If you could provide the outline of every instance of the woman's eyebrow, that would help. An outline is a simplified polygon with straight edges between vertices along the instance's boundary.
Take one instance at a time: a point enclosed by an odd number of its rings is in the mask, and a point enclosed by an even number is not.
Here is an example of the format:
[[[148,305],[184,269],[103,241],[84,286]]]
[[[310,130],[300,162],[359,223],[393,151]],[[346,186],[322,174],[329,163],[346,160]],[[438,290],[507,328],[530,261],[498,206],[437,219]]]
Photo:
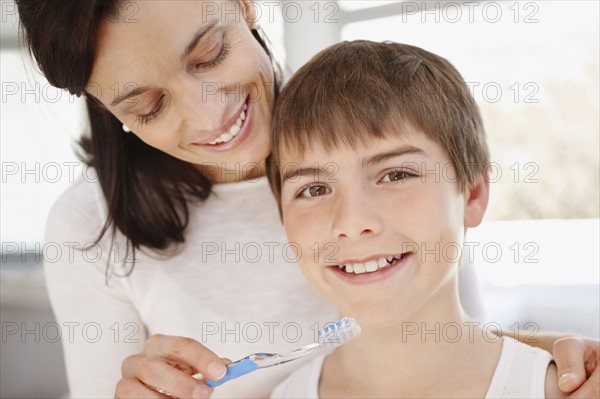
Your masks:
[[[215,19],[202,27],[196,32],[191,41],[190,41],[181,57],[183,61],[194,49],[202,38],[219,23],[219,19]]]
[[[115,106],[127,99],[134,97],[143,93],[151,89],[142,85],[141,87],[137,87],[130,91],[122,94],[120,95],[111,102],[110,106]]]
[[[181,57],[183,61],[194,49],[197,45],[200,40],[216,26],[219,22],[219,20],[213,20],[199,29],[194,35],[191,41],[190,41]],[[137,87],[130,91],[120,95],[111,102],[110,106],[115,106],[127,99],[134,97],[143,93],[149,90],[150,88],[142,86],[141,87]]]

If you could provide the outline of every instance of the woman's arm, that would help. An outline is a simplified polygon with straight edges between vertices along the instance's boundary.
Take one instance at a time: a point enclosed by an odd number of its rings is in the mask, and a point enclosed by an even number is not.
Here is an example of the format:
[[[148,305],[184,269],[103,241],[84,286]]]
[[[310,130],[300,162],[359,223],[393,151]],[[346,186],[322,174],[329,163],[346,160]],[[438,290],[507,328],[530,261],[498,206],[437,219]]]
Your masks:
[[[552,353],[557,369],[558,385],[563,392],[572,394],[572,398],[600,398],[600,370],[598,366],[600,362],[600,341],[587,338],[583,338],[548,332],[537,332],[533,335],[531,331],[504,329],[495,333],[498,335],[509,336],[531,346],[537,347]],[[466,259],[463,259],[459,276],[459,291],[461,303],[468,316],[475,321],[482,323],[485,317],[476,274],[473,264]]]
[[[214,379],[220,379],[225,371],[223,361],[197,341],[188,338],[156,334],[149,337],[130,293],[129,278],[123,277],[131,266],[126,264],[123,238],[102,241],[97,245],[92,245],[103,225],[102,195],[98,184],[80,180],[67,190],[54,205],[47,223],[44,267],[48,291],[57,322],[61,328],[66,367],[71,397],[118,398],[138,397],[151,398],[167,398],[150,386],[164,389],[178,397],[209,397],[210,388],[190,376],[200,371]],[[87,250],[75,249],[89,246]]]
[[[570,393],[572,398],[600,398],[600,370],[598,366],[600,362],[600,341],[591,339],[546,332],[533,335],[527,331],[502,330],[497,334],[511,337],[529,345],[540,348],[552,353],[557,369],[558,386],[562,392]]]
[[[562,392],[570,393],[572,398],[600,398],[600,370],[598,366],[600,362],[600,341],[563,334],[544,332],[532,334],[531,331],[506,329],[495,332],[499,335],[509,336],[526,344],[540,348],[552,353],[557,369],[558,386]]]
[[[564,337],[554,341],[552,352],[558,368],[559,382],[559,387],[563,392],[572,393],[570,397],[577,398],[600,398],[600,371],[599,367],[600,359],[600,341],[585,338],[573,337]]]
[[[47,221],[44,267],[48,291],[54,313],[62,333],[62,342],[71,397],[113,397],[115,386],[120,377],[121,363],[125,357],[142,350],[146,336],[144,327],[134,307],[129,301],[124,285],[126,279],[113,275],[106,284],[105,273],[109,258],[107,248],[101,245],[82,251],[74,249],[93,242],[102,226],[92,182],[78,181],[63,194],[55,204]]]

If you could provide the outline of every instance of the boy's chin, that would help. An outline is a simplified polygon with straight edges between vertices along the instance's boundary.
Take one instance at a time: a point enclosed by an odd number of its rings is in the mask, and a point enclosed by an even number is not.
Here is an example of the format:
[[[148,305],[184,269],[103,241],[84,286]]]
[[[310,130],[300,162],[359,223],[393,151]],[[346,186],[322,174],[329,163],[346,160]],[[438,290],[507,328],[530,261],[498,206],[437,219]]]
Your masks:
[[[354,305],[350,307],[346,306],[338,306],[341,317],[347,316],[356,319],[361,326],[361,328],[376,329],[397,327],[402,325],[402,315],[407,313],[396,307],[391,307],[389,303],[381,305],[375,306],[371,303],[368,304]]]

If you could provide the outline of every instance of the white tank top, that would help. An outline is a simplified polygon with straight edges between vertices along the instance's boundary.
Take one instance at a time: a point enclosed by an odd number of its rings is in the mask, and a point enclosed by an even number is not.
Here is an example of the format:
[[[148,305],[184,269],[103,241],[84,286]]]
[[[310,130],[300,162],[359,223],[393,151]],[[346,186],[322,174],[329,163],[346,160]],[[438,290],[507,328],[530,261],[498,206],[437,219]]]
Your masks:
[[[490,399],[511,398],[519,399],[532,398],[545,398],[545,378],[548,365],[552,359],[550,353],[538,348],[534,348],[507,337],[502,337],[502,351],[491,382],[485,397]],[[319,398],[318,391],[318,385],[324,360],[328,354],[326,353],[315,358],[291,375],[275,389],[271,397],[272,399],[289,398]]]

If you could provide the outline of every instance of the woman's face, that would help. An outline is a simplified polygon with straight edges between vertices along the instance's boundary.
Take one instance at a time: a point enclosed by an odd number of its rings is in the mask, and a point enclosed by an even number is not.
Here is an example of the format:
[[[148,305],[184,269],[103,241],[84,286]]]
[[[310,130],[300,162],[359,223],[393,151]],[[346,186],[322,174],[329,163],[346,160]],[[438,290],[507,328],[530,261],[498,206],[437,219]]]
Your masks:
[[[133,133],[146,143],[179,159],[198,165],[213,182],[233,181],[256,173],[256,167],[263,164],[270,151],[270,129],[273,101],[274,79],[271,61],[251,32],[254,7],[250,0],[186,1],[141,1],[120,8],[119,12],[104,20],[99,27],[97,54],[87,91],[98,98],[106,108],[131,129]]]

